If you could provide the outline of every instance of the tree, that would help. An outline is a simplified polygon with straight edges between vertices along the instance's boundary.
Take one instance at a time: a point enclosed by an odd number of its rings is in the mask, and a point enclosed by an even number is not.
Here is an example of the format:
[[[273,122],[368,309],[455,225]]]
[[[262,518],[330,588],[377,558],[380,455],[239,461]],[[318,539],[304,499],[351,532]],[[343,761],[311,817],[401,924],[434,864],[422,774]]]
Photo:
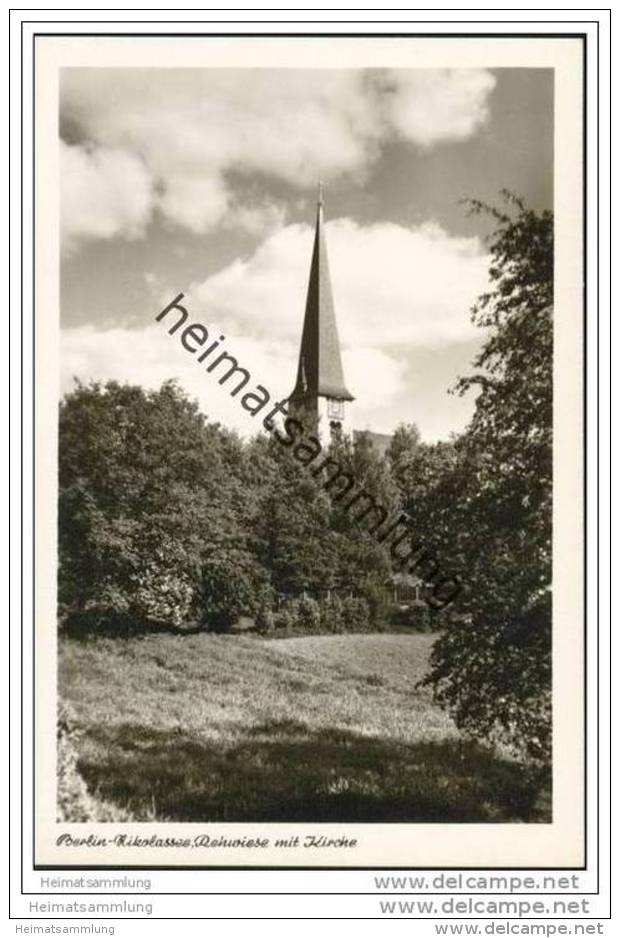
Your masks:
[[[241,442],[215,424],[209,424],[193,402],[171,381],[156,391],[110,382],[78,386],[61,402],[59,432],[59,603],[62,615],[97,620],[176,626],[193,621],[215,623],[234,616],[248,595],[243,586],[262,576],[250,549],[243,510],[242,485],[234,471],[241,454]]]
[[[440,581],[449,581],[454,589],[453,576],[461,574],[467,557],[461,553],[462,510],[466,487],[456,441],[450,440],[431,444],[418,441],[413,448],[394,449],[390,453],[392,471],[400,489],[403,508],[410,520],[416,552],[420,559],[419,574],[423,575],[427,572],[430,576],[427,585],[429,593],[435,585],[440,597],[446,592]],[[438,563],[434,571],[433,557]]]
[[[456,461],[449,475],[461,487],[450,523],[455,541],[450,557],[461,566],[464,588],[459,604],[461,615],[455,618],[434,647],[428,679],[437,700],[449,708],[460,726],[479,736],[500,737],[539,760],[549,760],[551,745],[551,577],[553,297],[553,217],[549,211],[533,212],[517,197],[504,192],[505,211],[475,201],[469,204],[474,212],[488,212],[497,224],[490,241],[490,288],[472,308],[472,321],[489,332],[473,365],[475,372],[460,379],[455,390],[462,395],[474,387],[478,392],[473,420],[455,446]]]
[[[305,591],[317,593],[332,586],[335,566],[335,536],[330,527],[330,499],[305,465],[300,465],[289,451],[285,449],[276,440],[259,437],[251,443],[252,458],[261,467],[255,478],[257,498],[253,528],[256,536],[257,552],[261,562],[270,572],[272,585],[278,594],[297,595]]]
[[[391,571],[391,562],[388,547],[380,542],[373,530],[381,518],[373,511],[364,516],[364,510],[371,505],[377,505],[386,512],[386,517],[392,519],[397,514],[400,505],[398,489],[392,477],[388,463],[377,453],[366,434],[360,432],[354,441],[345,436],[334,436],[326,453],[355,483],[349,494],[342,495],[337,485],[329,489],[331,496],[331,526],[338,536],[338,547],[335,564],[335,584],[346,592],[361,593],[376,607],[378,595],[382,593]],[[356,503],[355,496],[364,492],[364,498]]]
[[[404,488],[402,475],[407,472],[408,467],[415,456],[421,444],[420,432],[415,424],[407,424],[401,423],[396,429],[392,437],[386,454],[393,477],[401,490]]]

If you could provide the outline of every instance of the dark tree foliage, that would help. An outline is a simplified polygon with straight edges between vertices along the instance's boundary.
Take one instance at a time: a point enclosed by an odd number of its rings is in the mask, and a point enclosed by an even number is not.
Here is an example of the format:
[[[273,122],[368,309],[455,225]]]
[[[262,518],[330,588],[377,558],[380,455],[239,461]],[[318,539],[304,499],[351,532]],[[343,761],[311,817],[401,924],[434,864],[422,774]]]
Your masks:
[[[459,611],[434,648],[429,682],[437,699],[451,710],[459,726],[479,736],[502,738],[544,762],[551,754],[551,558],[552,512],[553,220],[551,213],[530,211],[521,200],[505,192],[506,211],[473,202],[472,211],[490,213],[497,223],[490,244],[490,289],[472,308],[472,321],[489,331],[474,365],[474,373],[459,380],[456,391],[462,394],[475,387],[478,392],[473,420],[449,452],[441,447],[424,450],[425,470],[414,468],[419,478],[431,474],[429,514],[444,538],[447,555],[459,568],[464,586]],[[437,459],[449,463],[437,473]]]
[[[271,581],[275,591],[281,594],[297,595],[307,591],[314,593],[333,587],[336,539],[330,527],[330,499],[308,470],[294,459],[291,453],[274,440],[257,438],[251,446],[263,448],[264,454],[263,478],[259,480],[260,489],[255,526],[260,561],[271,573]]]
[[[242,451],[239,441],[216,424],[209,424],[196,406],[170,381],[157,392],[109,381],[106,385],[78,385],[61,403],[59,427],[59,600],[61,615],[71,618],[174,626],[205,621],[214,623],[235,613],[230,593],[240,605],[264,575],[252,553],[245,516],[242,485],[234,471]]]
[[[398,512],[399,494],[386,462],[376,453],[365,436],[360,434],[354,446],[349,437],[336,437],[331,443],[327,455],[341,467],[355,482],[355,486],[341,497],[337,487],[332,491],[331,512],[331,525],[338,535],[338,551],[336,559],[335,585],[344,592],[363,593],[370,599],[379,587],[387,582],[391,568],[388,549],[378,541],[372,530],[380,516],[371,510],[365,517],[364,510],[374,503],[391,516]],[[357,502],[353,499],[359,493],[365,493]]]
[[[432,444],[416,442],[414,446],[398,449],[389,453],[393,474],[400,488],[403,508],[411,522],[415,545],[420,545],[420,554],[429,557],[426,566],[429,570],[430,559],[435,558],[441,562],[441,575],[447,577],[462,574],[465,558],[462,554],[461,531],[459,520],[463,505],[467,498],[465,479],[456,441],[444,441]]]
[[[110,382],[77,386],[61,403],[59,431],[59,605],[62,622],[80,628],[204,627],[225,631],[241,614],[266,618],[269,608],[306,593],[317,598],[334,589],[370,595],[384,584],[390,569],[384,551],[362,527],[346,516],[321,477],[315,476],[275,440],[263,434],[246,443],[207,419],[172,381],[156,391]],[[355,451],[346,443],[337,456],[379,502],[394,497],[395,489],[383,460],[361,446]]]
[[[392,436],[387,452],[387,459],[393,476],[400,489],[404,488],[402,473],[407,471],[407,467],[416,454],[421,443],[420,432],[415,424],[400,424]]]

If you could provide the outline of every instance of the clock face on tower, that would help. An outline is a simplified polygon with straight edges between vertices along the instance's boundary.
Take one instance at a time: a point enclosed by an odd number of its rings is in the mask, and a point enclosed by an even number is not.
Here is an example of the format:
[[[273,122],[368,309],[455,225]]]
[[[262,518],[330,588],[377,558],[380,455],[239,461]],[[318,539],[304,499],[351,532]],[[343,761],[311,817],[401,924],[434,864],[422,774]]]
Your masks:
[[[330,420],[341,421],[344,419],[344,401],[337,399],[327,398],[327,415]]]

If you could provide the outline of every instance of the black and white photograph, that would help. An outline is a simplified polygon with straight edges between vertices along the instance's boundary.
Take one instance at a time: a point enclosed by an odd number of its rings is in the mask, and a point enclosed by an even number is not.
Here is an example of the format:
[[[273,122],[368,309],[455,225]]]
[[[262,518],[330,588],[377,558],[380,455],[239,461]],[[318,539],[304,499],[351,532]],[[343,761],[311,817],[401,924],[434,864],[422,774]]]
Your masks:
[[[55,850],[74,862],[118,862],[118,850],[171,846],[199,864],[261,864],[261,845],[286,865],[353,865],[365,831],[390,867],[389,831],[402,838],[394,857],[406,860],[417,824],[447,862],[452,848],[463,866],[480,860],[459,832],[466,825],[502,866],[514,859],[505,831],[531,829],[533,857],[570,814],[574,826],[552,860],[579,858],[583,834],[579,770],[581,650],[579,504],[559,512],[557,472],[581,473],[579,354],[581,307],[578,269],[571,303],[557,281],[558,238],[571,236],[571,216],[557,223],[557,70],[497,56],[493,67],[456,55],[389,60],[322,57],[327,43],[305,39],[307,51],[255,65],[240,52],[201,55],[197,37],[186,63],[178,53],[106,64],[63,61],[57,70],[56,154],[43,184],[57,211],[56,274],[59,322],[47,325],[54,370],[44,405],[55,416],[47,475],[54,576],[46,594],[54,646],[43,665],[54,689],[39,705],[48,723],[55,714],[55,796],[46,816]],[[574,101],[574,126],[563,139],[578,181],[581,104]],[[574,560],[559,565],[557,525],[567,524]],[[573,721],[574,742],[558,745],[558,720]],[[573,805],[559,807],[557,781],[575,793]],[[39,293],[39,317],[47,317],[45,293]],[[574,688],[558,709],[557,692]]]

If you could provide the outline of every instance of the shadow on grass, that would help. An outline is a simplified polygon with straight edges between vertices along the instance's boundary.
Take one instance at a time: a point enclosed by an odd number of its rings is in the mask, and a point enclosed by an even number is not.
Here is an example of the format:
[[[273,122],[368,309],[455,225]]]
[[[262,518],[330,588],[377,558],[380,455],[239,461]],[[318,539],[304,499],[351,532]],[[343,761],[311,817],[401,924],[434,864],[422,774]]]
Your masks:
[[[517,764],[499,759],[477,744],[451,740],[408,744],[359,735],[343,730],[313,731],[296,721],[278,721],[239,730],[241,741],[205,741],[180,732],[156,730],[129,724],[87,730],[79,766],[91,792],[132,810],[138,818],[152,816],[153,806],[158,819],[171,821],[454,822],[549,822],[550,816],[540,799],[540,781]]]
[[[177,627],[153,620],[140,620],[102,607],[83,612],[73,613],[62,619],[60,630],[62,635],[74,641],[89,642],[102,638],[119,638],[128,639],[154,635],[190,635],[206,631],[205,626],[195,621],[185,623]]]

